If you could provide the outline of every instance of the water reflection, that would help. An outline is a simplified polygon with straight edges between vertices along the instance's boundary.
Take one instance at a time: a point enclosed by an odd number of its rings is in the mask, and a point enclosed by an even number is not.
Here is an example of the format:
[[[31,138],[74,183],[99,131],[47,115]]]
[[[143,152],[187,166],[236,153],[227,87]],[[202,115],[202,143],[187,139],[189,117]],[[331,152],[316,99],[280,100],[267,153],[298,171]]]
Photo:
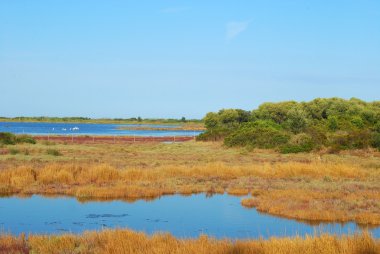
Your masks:
[[[161,232],[169,232],[178,237],[195,237],[203,233],[220,238],[226,237],[235,238],[256,238],[260,237],[267,238],[271,236],[293,236],[326,232],[338,234],[349,234],[359,231],[364,226],[351,223],[312,223],[281,218],[260,213],[253,209],[244,208],[240,203],[241,198],[227,195],[217,195],[198,194],[186,197],[178,195],[166,196],[155,199],[148,202],[143,200],[123,201],[117,200],[101,202],[88,200],[84,203],[69,197],[47,197],[41,196],[21,197],[8,197],[0,198],[0,227],[3,231],[18,234],[22,232],[31,233],[60,233],[67,232],[80,233],[86,230],[100,230],[106,228],[121,228],[125,227],[148,233]],[[365,227],[371,231],[375,237],[380,238],[380,228],[371,228]]]

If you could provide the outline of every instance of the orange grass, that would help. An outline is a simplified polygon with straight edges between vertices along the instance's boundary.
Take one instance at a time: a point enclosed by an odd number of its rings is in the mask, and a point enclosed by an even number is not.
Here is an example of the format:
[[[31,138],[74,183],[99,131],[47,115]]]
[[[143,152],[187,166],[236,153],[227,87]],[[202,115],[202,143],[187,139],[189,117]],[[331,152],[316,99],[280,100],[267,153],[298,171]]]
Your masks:
[[[242,205],[249,207],[255,207],[260,211],[291,218],[307,220],[338,221],[353,221],[369,224],[380,224],[380,171],[365,169],[357,166],[340,163],[322,162],[303,163],[299,162],[290,162],[266,163],[255,165],[242,165],[230,166],[223,163],[213,163],[189,166],[180,165],[176,166],[172,165],[162,166],[150,169],[132,168],[118,169],[106,164],[55,162],[57,163],[46,163],[40,167],[35,167],[31,165],[24,165],[6,169],[0,171],[0,194],[60,194],[74,196],[81,200],[96,199],[112,199],[116,198],[131,201],[138,199],[151,199],[170,194],[190,195],[196,193],[225,193],[241,196],[251,193],[255,197],[243,200]]]
[[[126,230],[117,229],[119,230],[106,230],[99,232],[86,232],[81,235],[74,235],[70,234],[47,236],[49,235],[30,235],[26,241],[23,237],[15,237],[4,235],[0,235],[0,253],[42,253],[46,254],[65,253],[97,253],[118,254],[129,253],[149,254],[153,253],[160,254],[168,253],[181,254],[259,254],[263,253],[284,254],[336,254],[340,253],[349,254],[375,254],[380,253],[380,241],[373,238],[367,233],[358,234],[351,236],[334,236],[325,234],[320,236],[312,236],[289,238],[272,238],[268,240],[240,240],[236,241],[228,240],[219,240],[205,236],[201,236],[195,239],[178,239],[169,234],[155,234],[151,236],[141,233],[125,229]]]
[[[0,155],[0,194],[5,195],[15,194],[20,195],[40,194],[53,195],[67,195],[74,196],[83,201],[91,199],[122,199],[130,202],[139,199],[151,199],[170,194],[189,195],[202,192],[211,195],[217,193],[227,193],[240,196],[251,193],[253,198],[244,200],[241,204],[247,207],[254,207],[264,212],[302,220],[351,221],[380,225],[380,153],[375,151],[352,151],[340,155],[318,154],[303,154],[283,155],[267,150],[248,151],[240,149],[224,149],[220,143],[187,142],[174,144],[128,144],[92,145],[38,144],[34,145],[26,144],[16,146],[18,150],[28,149],[29,154]],[[48,156],[45,151],[52,147],[59,151],[63,156]]]
[[[164,191],[171,193],[179,192],[185,194],[204,192],[216,186],[209,186],[213,183],[220,189],[220,182],[249,177],[257,177],[267,179],[290,178],[295,177],[330,178],[353,178],[358,179],[374,175],[369,171],[349,165],[325,163],[289,163],[265,164],[261,166],[229,166],[219,163],[209,164],[202,166],[166,166],[148,170],[134,168],[130,169],[117,169],[105,164],[81,164],[59,163],[49,163],[40,168],[35,168],[25,165],[0,171],[0,194],[35,193],[54,193],[53,189],[57,189],[57,194],[70,192],[76,196],[98,197],[96,196],[121,197],[132,195],[136,197],[145,197],[144,192],[152,193],[152,189],[160,188],[157,193]],[[247,195],[250,191],[245,187],[233,186],[228,190],[228,194],[239,195]],[[166,186],[156,186],[164,183]],[[172,188],[167,185],[172,183]]]
[[[362,224],[371,224],[378,225],[380,221],[380,215],[379,211],[380,197],[379,192],[367,191],[369,190],[350,193],[339,191],[328,192],[330,191],[302,190],[289,188],[285,190],[271,190],[259,195],[253,197],[242,199],[241,204],[246,207],[251,208],[255,207],[259,211],[289,218],[303,220],[306,218],[310,221],[333,221],[340,222],[355,221]]]

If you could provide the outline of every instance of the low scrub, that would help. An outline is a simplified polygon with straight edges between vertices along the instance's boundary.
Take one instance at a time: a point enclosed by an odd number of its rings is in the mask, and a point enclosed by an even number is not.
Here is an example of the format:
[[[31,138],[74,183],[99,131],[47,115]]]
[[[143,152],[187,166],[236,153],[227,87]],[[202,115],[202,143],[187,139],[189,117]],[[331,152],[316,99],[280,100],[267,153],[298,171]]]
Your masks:
[[[289,139],[289,135],[280,128],[282,127],[270,121],[256,121],[258,122],[244,124],[236,131],[226,137],[224,142],[228,146],[248,146],[256,148],[275,148],[287,143]]]
[[[316,146],[316,145],[313,140],[312,137],[304,133],[300,133],[302,134],[295,135],[291,138],[289,142],[281,147],[280,150],[283,153],[294,153],[307,152],[311,152]]]
[[[47,149],[46,152],[46,154],[54,156],[61,156],[62,155],[58,150],[54,149]]]
[[[5,132],[0,132],[0,144],[9,145],[14,145],[20,143],[28,143],[35,144],[36,142],[36,141],[32,136],[26,135],[15,135],[11,133]]]
[[[20,136],[16,136],[16,143],[25,143],[36,144],[36,140],[31,136],[27,135],[18,135]]]
[[[11,148],[8,150],[11,155],[15,155],[21,152],[19,150],[14,148]]]

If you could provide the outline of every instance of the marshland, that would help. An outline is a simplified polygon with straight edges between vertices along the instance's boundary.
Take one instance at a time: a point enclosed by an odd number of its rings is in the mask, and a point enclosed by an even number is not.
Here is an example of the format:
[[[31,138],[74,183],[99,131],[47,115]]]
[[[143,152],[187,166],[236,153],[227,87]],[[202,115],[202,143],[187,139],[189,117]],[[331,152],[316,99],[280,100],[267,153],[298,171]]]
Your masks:
[[[223,253],[271,253],[283,246],[290,245],[283,253],[316,253],[309,247],[327,244],[326,253],[375,253],[379,252],[380,220],[380,152],[372,140],[358,143],[351,133],[372,132],[365,137],[376,139],[377,125],[363,121],[360,129],[350,119],[357,119],[357,115],[337,119],[339,130],[330,128],[330,120],[315,120],[312,126],[309,119],[297,132],[292,131],[287,123],[276,127],[274,122],[248,127],[251,122],[263,121],[255,117],[264,109],[251,112],[237,110],[221,111],[214,115],[208,114],[204,119],[207,130],[196,138],[185,142],[139,142],[128,140],[116,143],[105,143],[100,140],[81,144],[63,140],[36,140],[33,136],[2,133],[0,165],[0,189],[3,218],[2,250],[20,252],[55,253],[53,249],[62,248],[62,252],[96,253],[123,252],[138,253],[154,242],[145,252],[175,250],[179,253],[193,251]],[[265,140],[249,136],[258,132],[265,136],[269,131],[288,139],[279,138],[278,145],[269,138]],[[235,135],[246,135],[246,140],[260,143],[228,144]],[[354,107],[359,102],[333,99],[326,104],[329,110],[336,102]],[[322,135],[314,135],[314,126],[318,121]],[[23,206],[25,212],[12,213]],[[299,135],[301,142],[292,143]],[[135,243],[133,239],[139,239],[139,247]],[[292,147],[290,152],[283,147]],[[291,111],[299,104],[293,104]],[[245,132],[239,134],[241,127]],[[341,138],[336,139],[337,132]]]
[[[272,150],[227,148],[220,142],[191,141],[180,143],[71,144],[41,141],[35,144],[23,143],[2,146],[0,180],[1,192],[4,200],[1,204],[6,206],[8,201],[9,210],[2,208],[3,213],[20,206],[28,210],[18,216],[1,216],[10,220],[2,224],[4,231],[1,238],[2,250],[20,252],[54,253],[59,248],[62,252],[99,253],[141,253],[141,248],[150,253],[157,251],[164,253],[171,249],[179,253],[185,252],[204,253],[227,253],[232,250],[238,253],[270,253],[292,243],[287,253],[304,253],[312,246],[329,244],[328,253],[341,253],[344,249],[348,253],[358,253],[362,250],[378,251],[380,195],[380,153],[375,150],[364,150],[344,151],[339,154],[317,153],[282,154]],[[219,195],[236,196],[229,220],[225,217],[219,217],[218,212],[226,209],[232,201]],[[210,229],[191,233],[190,228],[176,221],[176,217],[188,220],[190,224],[201,223],[191,230]],[[206,220],[199,220],[194,212],[187,218],[190,209],[200,210]],[[212,220],[226,225],[223,232],[213,228]],[[68,200],[59,201],[62,196],[69,196],[78,200],[75,206]],[[67,223],[62,211],[77,214]],[[283,218],[284,222],[263,219],[262,215]],[[232,238],[253,239],[234,242],[222,239],[228,235]],[[149,202],[140,210],[131,209],[140,202]],[[154,211],[151,215],[138,219],[138,215],[144,211]],[[170,207],[178,212],[171,216],[163,211]],[[99,220],[86,219],[89,214],[98,214]],[[205,195],[201,202],[191,201],[198,195]],[[110,208],[84,208],[89,204],[98,207],[104,206]],[[240,228],[254,233],[236,233]],[[263,224],[260,231],[255,231],[258,227],[251,223]],[[168,234],[161,235],[161,231],[177,235],[177,239]],[[49,204],[59,207],[55,213]],[[268,231],[273,223],[280,226]],[[172,198],[174,202],[165,203],[166,198]],[[29,210],[31,221],[25,219]],[[293,227],[288,225],[292,222],[299,223]],[[335,230],[328,229],[336,222]],[[22,232],[29,233],[25,236],[17,236]],[[247,218],[246,223],[237,218]],[[74,223],[84,223],[79,228]],[[116,209],[115,200],[121,207]],[[154,220],[161,220],[151,226]],[[46,203],[45,211],[41,208]],[[297,238],[281,238],[288,236]],[[136,231],[130,231],[134,226]],[[7,235],[13,231],[14,235]]]
[[[0,1],[0,254],[80,254],[84,253],[145,254],[187,253],[222,254],[339,254],[380,254],[380,103],[379,99],[380,65],[380,1],[337,0],[333,1],[273,0],[212,1],[160,0],[125,1],[73,0],[58,1],[38,0],[30,1]]]

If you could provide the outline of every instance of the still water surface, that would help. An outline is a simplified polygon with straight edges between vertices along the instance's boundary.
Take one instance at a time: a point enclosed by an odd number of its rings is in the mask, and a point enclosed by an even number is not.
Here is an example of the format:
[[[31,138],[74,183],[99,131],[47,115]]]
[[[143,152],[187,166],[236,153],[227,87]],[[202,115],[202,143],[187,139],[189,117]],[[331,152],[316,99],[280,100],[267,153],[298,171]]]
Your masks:
[[[169,130],[172,128],[178,127],[178,125],[150,125],[144,124],[140,125],[136,124],[104,124],[82,123],[63,123],[29,122],[0,122],[0,132],[9,132],[17,134],[46,135],[95,135],[130,136],[170,136],[194,136],[200,134],[202,131],[174,130]],[[139,127],[162,128],[168,128],[168,130],[121,130],[120,127]]]
[[[91,202],[82,203],[71,197],[63,197],[49,198],[36,195],[29,198],[10,197],[0,198],[0,227],[2,231],[18,234],[22,232],[31,233],[61,233],[65,232],[80,233],[86,230],[100,230],[106,228],[127,228],[148,233],[163,232],[169,232],[178,237],[196,237],[203,233],[220,238],[226,237],[235,238],[252,238],[276,236],[290,236],[310,234],[320,231],[339,234],[353,233],[361,229],[354,223],[340,224],[336,223],[322,224],[313,226],[306,223],[258,213],[255,209],[244,208],[240,203],[241,198],[227,195],[215,195],[208,198],[204,193],[186,197],[178,195],[166,196],[150,201],[141,200],[131,203],[123,201]],[[380,238],[380,228],[370,229],[375,237]]]

